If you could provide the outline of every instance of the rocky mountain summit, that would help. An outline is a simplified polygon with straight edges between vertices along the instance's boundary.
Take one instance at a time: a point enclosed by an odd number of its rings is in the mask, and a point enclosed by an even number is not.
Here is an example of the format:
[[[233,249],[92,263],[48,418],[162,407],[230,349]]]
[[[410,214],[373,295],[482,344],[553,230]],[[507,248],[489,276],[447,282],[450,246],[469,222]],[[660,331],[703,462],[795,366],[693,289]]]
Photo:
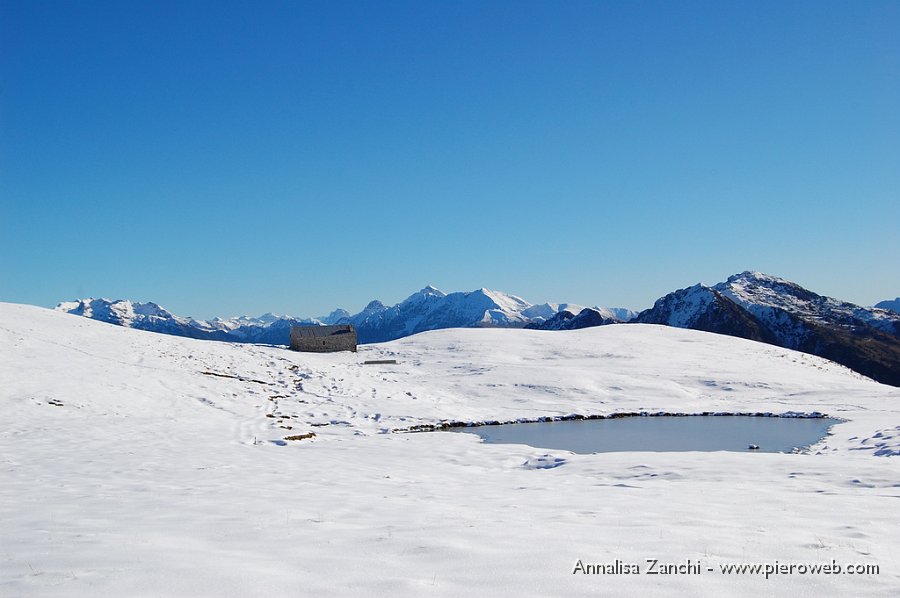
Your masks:
[[[700,284],[672,292],[656,301],[653,307],[637,315],[633,322],[659,324],[731,335],[772,344],[828,358],[881,382],[900,386],[900,314],[885,309],[864,307],[817,294],[789,281],[757,272],[747,271],[730,277],[725,281],[710,287]]]

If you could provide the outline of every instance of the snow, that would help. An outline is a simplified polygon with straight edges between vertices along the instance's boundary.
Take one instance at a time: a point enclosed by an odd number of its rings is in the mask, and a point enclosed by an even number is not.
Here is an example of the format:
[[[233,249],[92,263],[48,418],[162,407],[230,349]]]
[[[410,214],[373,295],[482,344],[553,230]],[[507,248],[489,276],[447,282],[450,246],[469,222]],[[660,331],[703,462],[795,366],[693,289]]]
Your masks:
[[[570,304],[544,303],[531,306],[522,311],[522,315],[528,318],[532,321],[541,322],[549,319],[561,311],[570,311]],[[571,310],[577,306],[571,305]],[[573,315],[578,312],[572,312]]]
[[[301,354],[274,347],[201,341],[117,327],[30,306],[0,304],[0,538],[0,596],[500,595],[721,595],[882,596],[900,593],[900,469],[900,389],[878,384],[820,358],[742,339],[662,326],[629,324],[553,333],[515,329],[450,329],[362,347],[359,354]],[[468,434],[390,432],[440,421],[528,420],[546,416],[632,412],[820,412],[846,420],[808,454],[701,453],[612,453],[581,455],[519,445],[489,445]],[[574,563],[644,563],[648,557],[664,562],[743,563],[854,563],[879,565],[878,575],[740,575],[573,575]],[[362,365],[370,359],[397,359],[397,364]],[[286,442],[283,437],[311,433],[312,439]]]
[[[483,288],[476,292],[484,295],[490,299],[503,311],[518,314],[532,305],[522,298],[508,294]]]

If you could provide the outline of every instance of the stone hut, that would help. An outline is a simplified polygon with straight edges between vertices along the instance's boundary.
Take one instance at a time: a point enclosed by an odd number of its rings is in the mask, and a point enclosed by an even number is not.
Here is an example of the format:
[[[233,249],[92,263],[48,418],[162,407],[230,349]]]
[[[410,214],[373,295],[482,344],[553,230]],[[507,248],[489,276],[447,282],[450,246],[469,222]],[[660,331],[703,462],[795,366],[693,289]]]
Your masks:
[[[357,334],[355,328],[351,325],[333,325],[329,326],[296,326],[291,328],[291,349],[306,352],[318,352],[357,351]]]

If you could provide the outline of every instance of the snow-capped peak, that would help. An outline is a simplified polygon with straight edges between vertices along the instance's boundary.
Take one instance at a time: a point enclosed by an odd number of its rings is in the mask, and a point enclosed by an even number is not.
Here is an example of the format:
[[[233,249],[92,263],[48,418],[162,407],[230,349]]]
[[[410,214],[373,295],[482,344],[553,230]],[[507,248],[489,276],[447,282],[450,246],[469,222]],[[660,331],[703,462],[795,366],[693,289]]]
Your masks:
[[[781,307],[785,302],[804,301],[809,301],[820,297],[793,282],[759,272],[751,271],[746,271],[731,276],[724,282],[718,284],[713,287],[731,299],[741,304],[746,305],[751,303],[777,306]]]
[[[369,302],[366,306],[361,313],[368,313],[385,311],[387,308],[381,301],[376,299]]]
[[[426,287],[411,295],[402,302],[402,304],[410,305],[419,303],[424,301],[428,301],[442,298],[446,296],[442,291],[428,284]]]

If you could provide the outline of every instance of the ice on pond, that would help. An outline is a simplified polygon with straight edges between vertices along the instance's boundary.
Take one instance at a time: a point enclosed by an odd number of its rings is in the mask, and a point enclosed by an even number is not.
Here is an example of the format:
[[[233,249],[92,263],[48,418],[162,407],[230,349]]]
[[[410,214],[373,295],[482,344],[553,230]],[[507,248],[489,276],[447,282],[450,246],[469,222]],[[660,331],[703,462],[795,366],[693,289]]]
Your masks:
[[[577,453],[636,451],[671,452],[690,451],[724,451],[789,452],[815,444],[827,435],[828,429],[841,421],[833,418],[730,416],[670,416],[632,417],[491,425],[462,428],[453,431],[478,434],[487,443],[524,444],[541,448],[567,450]]]

